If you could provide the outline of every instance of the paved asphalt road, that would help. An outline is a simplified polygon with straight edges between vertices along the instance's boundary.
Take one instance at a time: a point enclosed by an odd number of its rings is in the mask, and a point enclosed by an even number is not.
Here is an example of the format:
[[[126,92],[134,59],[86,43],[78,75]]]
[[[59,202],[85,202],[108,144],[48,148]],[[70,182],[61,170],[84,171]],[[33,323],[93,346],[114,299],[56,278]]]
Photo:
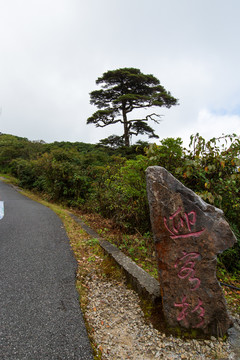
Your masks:
[[[76,262],[70,249],[69,241],[62,224],[57,215],[46,207],[23,196],[12,187],[0,181],[0,201],[4,201],[4,215],[0,222],[0,360],[6,360],[71,359],[88,360],[93,359],[92,353],[79,305],[77,292],[75,288],[75,280]]]

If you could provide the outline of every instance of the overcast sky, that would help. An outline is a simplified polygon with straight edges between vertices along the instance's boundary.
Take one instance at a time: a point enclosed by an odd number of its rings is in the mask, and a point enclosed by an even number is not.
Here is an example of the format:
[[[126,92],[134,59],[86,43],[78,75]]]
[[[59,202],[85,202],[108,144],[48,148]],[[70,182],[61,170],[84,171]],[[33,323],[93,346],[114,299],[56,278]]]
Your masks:
[[[172,95],[178,99],[180,105],[167,109],[159,109],[159,113],[164,115],[160,124],[156,126],[152,124],[160,138],[173,137],[181,137],[187,144],[190,135],[197,132],[207,138],[233,133],[240,134],[240,0],[31,0],[0,0],[0,132],[26,137],[31,140],[58,141],[76,141],[95,143],[112,134],[122,135],[122,128],[118,126],[109,126],[105,128],[97,128],[93,125],[86,125],[86,121],[97,109],[89,103],[89,92],[98,88],[94,81],[106,71],[124,67],[138,67],[144,74],[153,74]]]

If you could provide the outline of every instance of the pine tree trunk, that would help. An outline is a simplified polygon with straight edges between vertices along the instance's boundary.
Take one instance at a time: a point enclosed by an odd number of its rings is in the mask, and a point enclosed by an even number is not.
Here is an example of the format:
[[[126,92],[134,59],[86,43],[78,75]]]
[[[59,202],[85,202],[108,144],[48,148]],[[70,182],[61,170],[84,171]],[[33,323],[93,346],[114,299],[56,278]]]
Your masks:
[[[124,136],[125,146],[128,147],[130,146],[129,133],[127,118],[127,114],[125,109],[123,105],[122,115],[123,113],[124,129]]]

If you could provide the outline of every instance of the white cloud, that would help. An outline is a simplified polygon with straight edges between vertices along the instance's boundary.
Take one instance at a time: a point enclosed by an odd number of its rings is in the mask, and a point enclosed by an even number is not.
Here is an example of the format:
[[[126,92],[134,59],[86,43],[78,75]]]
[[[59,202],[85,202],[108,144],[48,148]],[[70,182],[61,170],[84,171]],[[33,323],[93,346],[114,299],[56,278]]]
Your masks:
[[[186,138],[193,133],[203,131],[211,137],[223,132],[239,132],[239,122],[234,117],[240,107],[240,77],[239,73],[240,51],[238,46],[240,30],[238,15],[240,10],[239,0],[198,0],[194,1],[186,0],[123,0],[119,2],[111,0],[91,0],[84,2],[77,0],[21,0],[0,0],[0,42],[1,46],[0,67],[0,106],[3,112],[0,117],[1,131],[27,137],[33,139],[96,142],[113,133],[121,134],[121,128],[110,127],[98,130],[93,125],[86,125],[86,120],[96,109],[89,104],[89,92],[96,88],[95,81],[105,71],[122,67],[136,67],[159,78],[163,86],[179,99],[180,105],[170,109],[160,109],[159,113],[165,115],[161,124],[155,128],[160,137],[179,137]],[[225,118],[219,115],[223,109]]]
[[[234,133],[240,135],[240,115],[219,115],[212,113],[206,109],[202,109],[199,113],[197,121],[197,126],[201,131],[202,136],[208,139],[214,134],[215,138],[221,136],[222,134],[229,135]]]

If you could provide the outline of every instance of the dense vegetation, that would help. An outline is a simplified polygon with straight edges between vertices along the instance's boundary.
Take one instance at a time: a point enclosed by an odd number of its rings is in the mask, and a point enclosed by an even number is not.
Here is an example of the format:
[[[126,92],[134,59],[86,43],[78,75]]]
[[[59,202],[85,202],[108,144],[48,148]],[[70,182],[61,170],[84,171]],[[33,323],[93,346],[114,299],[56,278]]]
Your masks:
[[[96,212],[105,217],[110,218],[124,230],[127,235],[136,232],[143,234],[149,234],[150,230],[149,212],[146,194],[145,169],[151,165],[159,165],[164,167],[188,187],[192,189],[206,201],[222,209],[238,239],[238,243],[231,249],[226,251],[221,257],[224,266],[231,272],[240,271],[240,170],[240,139],[235,135],[222,136],[218,139],[212,139],[207,142],[198,134],[191,138],[190,150],[183,149],[181,138],[169,138],[162,140],[159,145],[153,144],[149,145],[140,142],[134,146],[113,148],[108,146],[87,144],[83,143],[57,142],[50,144],[29,141],[25,138],[2,134],[0,134],[0,171],[15,176],[18,180],[21,187],[42,193],[45,198],[90,212]]]

